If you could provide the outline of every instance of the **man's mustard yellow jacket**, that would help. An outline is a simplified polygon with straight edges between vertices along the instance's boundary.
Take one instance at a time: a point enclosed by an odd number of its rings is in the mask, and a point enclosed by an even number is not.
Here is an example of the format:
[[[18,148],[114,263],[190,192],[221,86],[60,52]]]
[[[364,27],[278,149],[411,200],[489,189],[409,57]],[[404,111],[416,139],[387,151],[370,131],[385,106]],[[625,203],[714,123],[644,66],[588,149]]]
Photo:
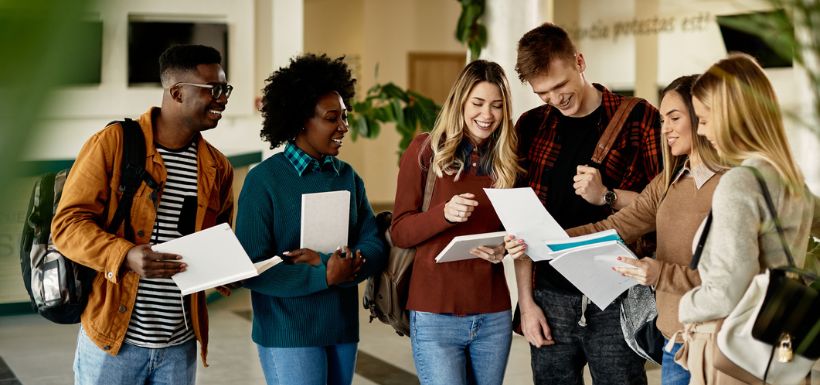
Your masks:
[[[87,305],[80,320],[84,331],[98,347],[113,355],[118,353],[124,340],[137,294],[139,275],[126,269],[125,256],[135,244],[125,239],[122,225],[115,235],[105,231],[118,206],[123,134],[122,130],[116,122],[92,136],[83,146],[68,176],[52,225],[53,242],[66,257],[97,271]],[[233,170],[227,158],[200,136],[198,142],[198,204],[195,229],[198,231],[232,219],[233,201],[232,185]],[[144,182],[136,193],[131,210],[131,221],[137,244],[148,244],[156,216],[156,204],[150,197],[152,191]],[[152,114],[158,114],[160,110],[154,106],[138,118],[146,141],[145,170],[163,187],[166,179],[166,169],[153,142]],[[207,366],[208,319],[204,293],[200,292],[189,296],[191,313],[191,322],[197,339],[200,343],[202,363]]]

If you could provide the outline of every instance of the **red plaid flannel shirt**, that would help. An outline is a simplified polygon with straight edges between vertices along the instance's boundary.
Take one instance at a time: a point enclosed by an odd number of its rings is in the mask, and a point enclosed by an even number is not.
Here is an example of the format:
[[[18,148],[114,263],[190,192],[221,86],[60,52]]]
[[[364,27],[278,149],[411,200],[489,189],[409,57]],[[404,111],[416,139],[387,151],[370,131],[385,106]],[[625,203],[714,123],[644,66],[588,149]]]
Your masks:
[[[631,112],[609,153],[605,156],[601,169],[606,179],[616,181],[617,185],[607,187],[639,192],[661,171],[660,133],[659,114],[656,108],[642,99]],[[518,187],[531,186],[542,203],[546,202],[547,184],[544,178],[545,172],[552,168],[562,147],[555,141],[560,112],[548,105],[543,105],[523,113],[517,122],[515,127],[519,137],[519,158],[526,173],[519,178]],[[603,118],[599,128],[599,136],[604,130],[622,101],[623,97],[613,93],[601,85],[592,84],[602,92]]]

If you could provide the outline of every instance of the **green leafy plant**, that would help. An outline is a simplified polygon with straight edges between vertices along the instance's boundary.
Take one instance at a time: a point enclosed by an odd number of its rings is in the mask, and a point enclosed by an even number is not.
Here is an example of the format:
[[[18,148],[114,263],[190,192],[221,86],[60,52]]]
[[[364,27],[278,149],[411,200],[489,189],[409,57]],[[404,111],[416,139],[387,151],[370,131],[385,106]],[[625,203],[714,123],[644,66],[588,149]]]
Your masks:
[[[370,138],[378,136],[382,123],[394,122],[397,130],[401,136],[398,152],[400,156],[418,132],[429,132],[433,128],[440,106],[430,99],[413,91],[405,90],[391,82],[384,84],[377,84],[369,89],[364,100],[353,103],[350,118],[350,130],[354,141],[360,136]]]
[[[467,46],[470,52],[470,60],[476,60],[480,55],[482,48],[487,45],[487,37],[488,35],[486,26],[479,22],[486,9],[485,0],[459,0],[462,7],[462,11],[459,17],[455,33],[456,39]]]

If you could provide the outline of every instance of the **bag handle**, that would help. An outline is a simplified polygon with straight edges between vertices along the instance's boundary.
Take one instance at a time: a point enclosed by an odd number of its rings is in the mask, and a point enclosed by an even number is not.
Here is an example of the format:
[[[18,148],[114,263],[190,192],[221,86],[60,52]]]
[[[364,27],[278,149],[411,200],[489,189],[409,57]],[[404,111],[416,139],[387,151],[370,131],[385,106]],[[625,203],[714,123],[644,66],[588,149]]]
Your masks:
[[[711,224],[713,218],[711,209],[707,217],[702,231],[699,239],[689,267],[693,270],[696,270],[698,266],[704,246],[706,240],[708,236]]]
[[[594,164],[601,165],[604,159],[609,152],[630,113],[638,103],[639,99],[632,97],[624,97],[618,108],[602,134],[595,148],[593,155],[591,159]]]
[[[764,199],[774,223],[782,246],[788,260],[789,264],[792,268],[797,268],[794,259],[786,242],[784,232],[778,217],[777,212],[765,181],[760,173],[756,168],[749,166],[741,166],[748,169],[749,169],[754,175],[763,193]]]

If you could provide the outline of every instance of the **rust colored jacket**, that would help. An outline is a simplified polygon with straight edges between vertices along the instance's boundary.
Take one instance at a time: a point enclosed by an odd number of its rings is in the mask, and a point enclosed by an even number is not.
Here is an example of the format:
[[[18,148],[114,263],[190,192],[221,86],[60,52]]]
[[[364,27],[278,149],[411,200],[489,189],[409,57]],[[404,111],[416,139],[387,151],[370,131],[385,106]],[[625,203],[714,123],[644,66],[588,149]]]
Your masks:
[[[115,235],[105,231],[115,212],[121,195],[119,191],[123,133],[118,124],[113,124],[92,136],[83,146],[68,176],[52,225],[53,242],[61,252],[72,260],[89,267],[97,271],[87,305],[81,317],[82,328],[97,346],[112,355],[118,354],[124,340],[137,294],[139,275],[126,269],[125,258],[128,251],[135,245],[124,238],[124,226],[120,226]],[[232,181],[233,169],[224,155],[200,137],[197,150],[198,166],[198,204],[195,227],[197,231],[231,220],[233,207]],[[152,191],[144,182],[137,191],[131,210],[131,220],[137,244],[149,243],[156,216],[156,204],[150,197]],[[166,179],[166,169],[154,144],[152,114],[158,115],[160,108],[151,108],[138,119],[146,141],[145,170],[163,187]],[[191,320],[196,338],[200,342],[203,364],[207,366],[208,319],[204,293],[200,292],[186,297],[190,300]]]

